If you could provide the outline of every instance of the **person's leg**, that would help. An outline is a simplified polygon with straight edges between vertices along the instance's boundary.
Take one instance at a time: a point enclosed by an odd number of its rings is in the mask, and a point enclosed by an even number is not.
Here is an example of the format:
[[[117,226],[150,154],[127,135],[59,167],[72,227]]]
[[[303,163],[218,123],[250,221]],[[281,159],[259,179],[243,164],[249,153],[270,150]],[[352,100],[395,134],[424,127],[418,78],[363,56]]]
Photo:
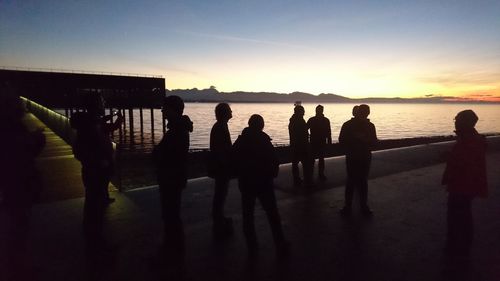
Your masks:
[[[322,154],[318,159],[318,175],[320,180],[325,180],[326,178],[324,171],[325,167],[325,164],[324,157]]]
[[[300,178],[300,174],[298,165],[300,160],[299,159],[297,152],[292,149],[292,171],[293,181],[295,185],[299,185],[302,183],[302,179]]]
[[[264,188],[260,189],[257,195],[261,204],[261,205],[266,213],[268,220],[272,233],[276,249],[278,255],[287,255],[289,251],[289,243],[285,239],[282,226],[281,219],[277,206],[276,198],[273,187],[272,181],[263,185]]]
[[[305,147],[303,151],[301,151],[300,158],[302,164],[303,172],[304,179],[306,186],[311,186],[313,183],[314,160],[313,156],[309,147]]]
[[[368,202],[368,178],[370,166],[370,159],[364,159],[358,162],[356,166],[357,182],[356,186],[357,186],[359,194],[359,200],[360,208],[363,214],[368,215],[372,215],[372,212],[369,207]]]
[[[105,196],[103,186],[106,182],[105,177],[100,173],[98,169],[91,167],[82,168],[82,178],[85,189],[85,195],[83,225],[84,235],[86,239],[87,246],[93,248],[100,247],[99,245],[103,243],[103,236],[102,232],[105,207]]]
[[[224,205],[227,197],[229,180],[228,178],[223,177],[221,178],[215,178],[215,187],[214,194],[212,211],[213,223],[213,229],[215,238],[225,238],[231,234],[232,234],[232,222],[231,218],[226,218],[224,215]]]
[[[254,218],[255,198],[256,200],[255,192],[251,191],[252,186],[249,186],[240,182],[240,189],[242,197],[242,210],[243,226],[243,230],[246,240],[247,246],[249,251],[254,251],[258,248],[256,232],[255,231]]]
[[[352,207],[352,203],[354,190],[356,182],[355,181],[355,168],[352,162],[347,158],[346,157],[347,178],[345,188],[345,203],[344,207],[341,211],[341,213],[345,215],[349,215],[351,211]]]
[[[448,200],[448,209],[447,220],[448,228],[446,249],[449,254],[458,255],[464,255],[466,256],[470,254],[470,250],[473,238],[473,224],[471,206],[472,199],[470,197],[459,194],[449,193]]]
[[[164,224],[164,238],[163,245],[165,251],[181,254],[184,250],[184,237],[183,226],[180,214],[181,204],[182,186],[170,185],[160,185],[160,193],[162,209],[162,213]]]
[[[257,195],[262,207],[266,213],[272,232],[276,246],[284,241],[284,236],[281,222],[281,218],[278,211],[276,199],[273,187],[271,186],[267,186],[263,189]]]
[[[215,179],[215,187],[213,201],[212,215],[214,222],[219,222],[224,220],[224,206],[228,191],[228,188],[229,178],[218,177],[216,178]]]

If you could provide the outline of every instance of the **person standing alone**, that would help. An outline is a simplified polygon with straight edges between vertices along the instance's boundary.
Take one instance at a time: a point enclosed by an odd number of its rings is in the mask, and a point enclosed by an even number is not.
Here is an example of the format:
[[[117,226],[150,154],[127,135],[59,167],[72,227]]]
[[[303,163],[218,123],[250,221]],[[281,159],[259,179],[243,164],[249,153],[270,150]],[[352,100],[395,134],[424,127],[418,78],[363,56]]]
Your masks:
[[[354,189],[358,189],[360,207],[363,214],[367,216],[373,215],[369,207],[367,201],[368,193],[368,178],[372,156],[371,152],[377,141],[376,130],[374,124],[367,118],[370,113],[369,105],[363,104],[353,108],[353,115],[355,116],[343,124],[339,136],[339,142],[345,151],[346,157],[347,179],[345,193],[345,205],[341,211],[341,215],[350,215],[351,211]]]

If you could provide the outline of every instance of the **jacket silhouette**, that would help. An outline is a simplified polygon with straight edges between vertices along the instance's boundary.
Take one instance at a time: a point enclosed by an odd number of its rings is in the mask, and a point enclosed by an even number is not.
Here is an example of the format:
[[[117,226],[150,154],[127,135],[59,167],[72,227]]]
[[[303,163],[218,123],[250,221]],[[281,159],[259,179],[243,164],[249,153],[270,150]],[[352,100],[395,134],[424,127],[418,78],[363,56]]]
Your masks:
[[[472,201],[475,197],[486,197],[488,193],[485,155],[486,151],[486,143],[485,138],[476,131],[474,127],[478,119],[477,115],[471,110],[465,110],[458,113],[455,119],[455,124],[457,140],[449,155],[447,163],[442,180],[442,184],[446,185],[448,193],[447,226],[447,238],[445,250],[446,254],[453,256],[469,256],[473,240],[474,232],[474,223],[471,209]]]
[[[345,194],[345,207],[341,210],[341,214],[350,215],[354,190],[357,189],[359,193],[360,208],[365,215],[371,215],[371,211],[368,206],[367,200],[368,178],[371,162],[371,152],[377,141],[376,130],[374,126],[367,117],[370,112],[368,105],[360,105],[357,110],[353,110],[355,116],[343,124],[339,137],[339,142],[346,154],[346,158],[347,178]]]
[[[451,193],[458,193],[472,198],[477,197],[487,197],[488,194],[485,155],[487,144],[484,136],[479,134],[475,129],[457,138],[457,141],[451,150],[443,176],[442,183],[447,186],[447,191]]]
[[[323,106],[319,105],[316,108],[316,115],[312,117],[307,121],[307,125],[310,131],[310,140],[312,156],[312,161],[317,158],[318,160],[318,175],[321,180],[326,180],[324,173],[324,161],[326,145],[332,143],[331,132],[330,120],[323,115]],[[314,162],[311,164],[314,165]]]
[[[229,181],[232,175],[231,160],[231,154],[232,144],[228,127],[228,122],[232,117],[232,112],[230,106],[226,103],[220,103],[215,107],[216,122],[213,126],[210,135],[210,149],[208,171],[209,176],[215,179],[214,194],[212,212],[214,237],[218,239],[222,239],[232,234],[232,219],[224,216],[224,207],[229,185]]]
[[[209,176],[213,178],[217,178],[222,177],[231,178],[231,165],[230,161],[231,155],[232,144],[229,131],[227,122],[221,122],[217,121],[213,126],[211,130],[210,137],[210,146],[209,171]]]
[[[304,115],[304,108],[298,104],[294,109],[294,113],[290,119],[288,130],[289,128],[290,147],[292,158],[292,172],[293,180],[295,185],[299,185],[303,182],[300,176],[298,163],[301,162],[302,164],[304,180],[308,185],[312,184],[312,174],[313,164],[310,149],[308,127],[303,117]]]
[[[285,240],[281,224],[281,219],[278,211],[275,194],[274,195],[273,179],[278,175],[279,169],[279,164],[272,145],[270,137],[262,131],[264,125],[264,121],[260,115],[252,115],[249,121],[249,127],[245,128],[233,145],[233,155],[242,198],[243,228],[250,256],[254,254],[258,251],[257,237],[254,224],[254,211],[256,199],[259,199],[262,207],[266,213],[272,232],[276,248],[278,254],[284,254],[288,249],[288,244]]]
[[[279,167],[279,163],[274,151],[274,147],[272,146],[271,139],[266,133],[249,127],[248,127],[243,130],[241,135],[238,137],[233,146],[234,157],[237,159],[236,163],[237,175],[240,180],[249,181],[264,181],[271,180],[278,175]]]
[[[163,115],[168,120],[167,130],[159,144],[153,149],[153,160],[155,164],[159,188],[162,216],[164,224],[164,231],[163,244],[159,254],[166,256],[169,261],[176,263],[182,262],[184,251],[184,236],[182,220],[180,216],[182,191],[186,186],[187,182],[187,167],[189,143],[189,134],[193,129],[193,124],[187,115],[182,115],[184,108],[184,103],[180,97],[176,96],[169,96],[164,99],[164,104],[162,109]]]
[[[187,159],[190,139],[189,134],[193,129],[193,124],[187,115],[180,116],[180,118],[168,121],[167,130],[161,141],[153,150],[153,155],[159,184],[176,184],[171,188],[178,188],[183,189],[187,181]]]

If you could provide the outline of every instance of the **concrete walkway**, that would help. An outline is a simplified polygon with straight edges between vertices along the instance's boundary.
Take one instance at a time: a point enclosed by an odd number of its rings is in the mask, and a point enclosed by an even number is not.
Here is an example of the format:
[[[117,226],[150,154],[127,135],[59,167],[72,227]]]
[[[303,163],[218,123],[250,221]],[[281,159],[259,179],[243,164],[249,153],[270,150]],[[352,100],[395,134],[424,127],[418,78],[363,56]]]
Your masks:
[[[343,188],[334,188],[342,185],[345,176],[343,157],[329,158],[326,164],[329,180],[308,191],[291,186],[290,165],[281,165],[279,177],[276,181],[279,206],[287,238],[292,244],[292,255],[286,260],[276,260],[269,228],[264,213],[257,208],[256,223],[261,249],[258,259],[251,262],[247,259],[244,238],[241,231],[240,197],[234,181],[231,186],[226,207],[227,214],[235,220],[235,235],[224,244],[215,244],[212,237],[210,213],[213,185],[209,178],[191,179],[184,194],[182,210],[185,227],[187,249],[185,267],[185,279],[190,280],[493,280],[500,280],[500,138],[491,138],[488,159],[488,172],[491,194],[488,199],[479,199],[474,202],[476,233],[472,260],[469,265],[444,262],[442,251],[445,235],[446,194],[440,184],[444,164],[439,164],[441,153],[450,147],[450,143],[429,145],[378,152],[374,154],[372,178],[369,183],[369,202],[376,215],[368,220],[355,212],[350,219],[343,219],[337,214],[343,203]],[[35,276],[40,280],[84,280],[89,271],[98,270],[102,280],[172,280],[172,276],[164,276],[161,270],[150,266],[152,257],[156,254],[162,233],[157,186],[112,195],[118,200],[108,208],[105,232],[111,245],[99,268],[89,268],[85,262],[81,225],[83,197],[38,205],[33,208],[29,245]]]
[[[36,159],[36,166],[41,175],[42,189],[40,200],[43,203],[52,202],[74,198],[80,198],[84,196],[84,189],[81,177],[81,165],[79,161],[75,159],[72,151],[72,147],[69,145],[42,122],[29,112],[25,117],[24,122],[29,130],[33,131],[38,129],[42,129],[46,139],[46,144],[41,153]],[[115,190],[116,188],[110,184],[110,189]]]

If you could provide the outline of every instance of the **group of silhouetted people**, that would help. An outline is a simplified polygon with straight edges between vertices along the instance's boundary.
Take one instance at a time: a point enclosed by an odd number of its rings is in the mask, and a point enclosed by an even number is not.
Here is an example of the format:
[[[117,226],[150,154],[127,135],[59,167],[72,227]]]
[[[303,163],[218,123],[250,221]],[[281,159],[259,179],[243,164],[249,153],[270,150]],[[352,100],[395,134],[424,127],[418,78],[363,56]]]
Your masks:
[[[278,255],[288,254],[290,245],[284,236],[273,186],[273,179],[278,175],[279,165],[270,137],[263,131],[265,122],[261,115],[255,114],[251,116],[246,127],[232,145],[227,122],[232,118],[232,111],[228,103],[219,103],[215,109],[216,121],[210,133],[210,155],[208,161],[208,176],[214,179],[215,185],[212,212],[214,238],[223,239],[233,234],[232,218],[224,216],[224,207],[230,179],[237,178],[242,200],[243,229],[249,254],[253,255],[257,253],[258,245],[254,222],[255,201],[258,199],[268,218]],[[449,158],[443,182],[448,185],[449,196],[448,211],[448,232],[447,253],[458,254],[468,253],[472,239],[472,218],[470,208],[472,197],[486,195],[485,140],[474,128],[478,118],[471,110],[459,112],[455,120],[458,138]],[[189,134],[192,130],[192,123],[187,116],[182,115],[184,106],[182,100],[176,96],[165,97],[163,112],[169,123],[168,130],[160,144],[155,149],[154,154],[158,169],[158,175],[165,228],[165,238],[164,243],[171,253],[181,253],[183,244],[182,223],[179,216],[181,193],[186,184],[187,176],[187,156],[189,144]],[[372,212],[368,204],[368,178],[371,162],[371,153],[377,142],[376,128],[369,120],[370,108],[366,103],[354,107],[352,113],[353,117],[342,125],[339,137],[339,142],[346,155],[347,178],[345,188],[345,206],[339,211],[342,216],[350,216],[354,192],[358,191],[361,214],[371,216]],[[324,108],[320,104],[316,108],[316,115],[305,122],[303,106],[296,104],[289,126],[293,183],[300,186],[303,182],[299,175],[298,162],[302,163],[305,186],[310,187],[313,183],[314,160],[318,159],[318,178],[326,181],[324,159],[327,145],[332,143],[330,122],[323,114]]]
[[[210,151],[207,168],[208,176],[214,179],[215,185],[212,209],[213,235],[218,240],[223,240],[233,234],[233,221],[223,213],[230,180],[237,177],[241,196],[243,229],[249,254],[256,255],[259,247],[254,222],[255,203],[258,199],[268,218],[278,255],[288,255],[290,245],[284,236],[273,183],[279,172],[279,162],[269,136],[264,132],[265,122],[262,116],[255,114],[249,118],[248,125],[232,144],[227,122],[232,118],[232,111],[228,103],[219,103],[215,109],[216,121],[210,133]],[[34,159],[43,148],[45,139],[41,131],[29,132],[22,122],[24,110],[18,96],[3,95],[1,104],[1,130],[10,136],[2,139],[2,147],[9,147],[2,155],[2,183],[0,193],[0,203],[8,215],[7,234],[7,253],[9,267],[16,270],[19,266],[28,228],[29,210],[38,193],[37,173],[34,164]],[[111,131],[118,129],[123,119],[120,115],[113,122],[113,116],[104,114],[103,98],[98,94],[89,95],[85,101],[87,111],[74,114],[70,122],[77,134],[73,147],[74,156],[82,163],[82,178],[85,189],[85,198],[83,227],[88,249],[94,249],[103,246],[102,232],[104,211],[107,205],[113,202],[108,193],[108,185],[114,169],[113,145],[110,136]],[[486,150],[486,139],[474,129],[479,117],[471,110],[458,112],[455,118],[457,141],[449,155],[442,183],[447,186],[448,196],[447,222],[448,226],[446,252],[451,255],[469,255],[473,236],[473,224],[471,206],[473,198],[487,196],[487,184],[485,154]],[[167,260],[177,260],[184,255],[184,236],[181,215],[181,199],[188,180],[188,155],[190,134],[193,130],[193,124],[188,116],[184,114],[184,103],[179,96],[166,96],[163,103],[162,112],[167,122],[167,131],[152,153],[158,181],[164,230],[162,252],[167,255]],[[353,108],[353,117],[342,125],[338,140],[346,155],[347,178],[345,188],[345,205],[339,212],[344,216],[350,216],[354,191],[358,192],[361,213],[367,216],[373,215],[367,201],[368,179],[371,161],[371,153],[377,142],[376,129],[369,119],[370,109],[368,105],[362,104]],[[309,187],[313,184],[314,161],[318,158],[318,180],[326,180],[324,159],[328,145],[332,143],[330,122],[323,114],[324,108],[320,104],[316,108],[316,115],[306,122],[303,117],[305,112],[301,104],[296,104],[289,126],[293,184]],[[300,178],[298,162],[302,164],[304,181]]]
[[[323,114],[324,107],[321,105],[316,106],[316,115],[312,117],[306,122],[303,117],[305,113],[304,107],[299,104],[295,104],[294,113],[291,118],[288,126],[292,159],[292,173],[294,185],[301,185],[305,182],[306,187],[313,186],[314,159],[318,159],[318,178],[322,181],[327,180],[324,171],[324,161],[326,145],[332,143],[330,121]],[[302,166],[304,180],[300,177],[299,166],[299,161]]]
[[[228,103],[220,103],[215,108],[216,121],[210,133],[210,150],[207,168],[208,176],[214,179],[214,193],[212,211],[214,237],[219,241],[233,235],[233,219],[224,215],[224,207],[231,178],[237,178],[241,196],[243,227],[249,254],[257,254],[258,244],[254,223],[254,213],[255,203],[258,198],[268,218],[278,255],[288,254],[289,244],[284,235],[273,186],[273,179],[278,175],[279,163],[269,136],[264,131],[264,119],[258,114],[251,115],[247,126],[232,144],[227,122],[232,118],[232,111]],[[473,111],[461,111],[455,119],[457,142],[452,151],[443,179],[449,190],[448,215],[448,232],[447,253],[462,254],[469,252],[472,237],[472,218],[470,208],[472,197],[486,195],[485,156],[485,140],[474,128],[478,119]],[[175,260],[184,254],[184,232],[180,214],[182,192],[187,183],[188,167],[189,134],[193,131],[193,124],[188,116],[183,114],[184,102],[177,96],[169,96],[164,99],[162,113],[168,123],[166,133],[152,152],[159,186],[162,215],[164,223],[163,251]],[[86,191],[84,230],[90,241],[98,241],[102,231],[102,216],[106,205],[112,202],[107,192],[107,186],[113,170],[113,150],[109,133],[118,127],[121,121],[121,115],[115,122],[105,123],[113,118],[104,115],[102,99],[99,95],[87,99],[87,112],[74,115],[71,125],[77,129],[78,135],[74,147],[75,156],[82,162],[82,176]],[[345,206],[339,211],[342,216],[350,216],[354,192],[358,193],[361,214],[371,216],[372,212],[368,204],[368,177],[371,163],[372,151],[378,141],[374,124],[368,118],[371,108],[365,104],[354,106],[352,113],[353,117],[342,125],[339,137],[339,143],[345,153],[347,175],[345,187]],[[316,107],[316,114],[306,122],[304,118],[305,111],[302,105],[296,104],[289,125],[290,145],[293,183],[298,186],[303,185],[308,188],[314,185],[313,176],[315,159],[318,159],[318,180],[326,180],[324,159],[328,145],[332,143],[330,120],[323,115],[324,108],[321,104]],[[299,170],[299,163],[302,163],[302,180]]]

